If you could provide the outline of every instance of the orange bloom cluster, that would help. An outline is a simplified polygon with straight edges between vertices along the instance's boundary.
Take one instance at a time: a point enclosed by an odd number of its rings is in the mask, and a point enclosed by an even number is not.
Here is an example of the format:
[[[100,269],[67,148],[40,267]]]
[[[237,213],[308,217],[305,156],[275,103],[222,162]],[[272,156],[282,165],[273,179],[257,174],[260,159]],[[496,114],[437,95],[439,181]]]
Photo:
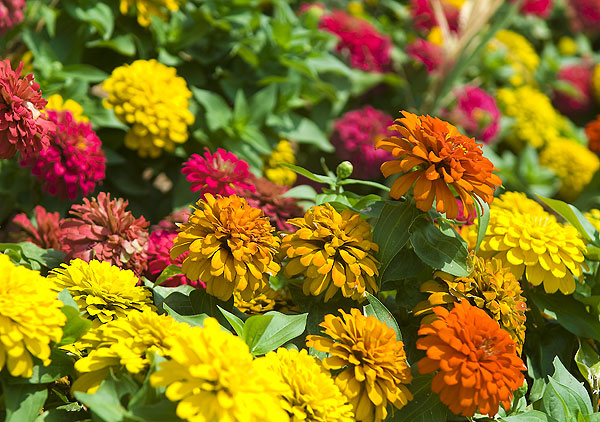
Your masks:
[[[380,168],[385,178],[400,172],[405,173],[393,183],[390,194],[392,198],[398,199],[414,185],[414,196],[417,208],[423,211],[430,211],[434,200],[437,212],[446,213],[447,218],[456,218],[459,210],[453,191],[459,196],[466,214],[475,212],[474,199],[480,199],[489,204],[493,199],[494,190],[502,183],[500,178],[492,172],[496,169],[490,161],[483,156],[481,148],[473,139],[461,134],[456,127],[440,119],[428,116],[420,116],[404,111],[404,117],[396,120],[397,125],[392,125],[389,129],[400,133],[400,136],[388,137],[377,142],[376,147],[392,153],[397,160],[385,162]]]
[[[595,120],[588,123],[585,128],[585,133],[588,139],[588,147],[591,151],[596,153],[600,153],[600,115]]]
[[[417,341],[417,349],[426,350],[427,356],[418,362],[419,372],[423,374],[438,371],[432,382],[432,390],[440,395],[440,399],[453,413],[471,417],[476,412],[492,416],[498,413],[500,401],[506,410],[510,408],[513,392],[523,384],[524,376],[521,371],[527,370],[516,352],[516,345],[507,332],[501,329],[497,322],[484,311],[471,305],[465,300],[456,304],[451,312],[441,306],[433,309],[438,318],[434,322],[422,325],[418,334],[424,336]]]

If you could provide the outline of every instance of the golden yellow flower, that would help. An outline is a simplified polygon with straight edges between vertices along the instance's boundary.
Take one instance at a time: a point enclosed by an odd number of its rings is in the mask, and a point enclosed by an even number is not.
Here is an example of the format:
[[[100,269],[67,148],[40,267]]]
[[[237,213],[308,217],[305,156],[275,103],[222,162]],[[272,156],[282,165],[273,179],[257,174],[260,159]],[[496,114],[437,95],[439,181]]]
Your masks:
[[[254,422],[287,422],[289,418],[281,406],[280,394],[284,393],[287,389],[276,373],[265,370],[261,363],[253,359],[245,342],[238,337],[222,330],[215,318],[209,318],[204,321],[204,327],[190,327],[180,331],[167,339],[169,360],[161,363],[159,370],[151,375],[150,379],[152,386],[167,386],[165,394],[168,399],[178,403],[176,413],[179,418],[193,422],[235,421]]]
[[[264,156],[263,173],[266,179],[281,185],[289,186],[293,185],[296,180],[297,176],[293,170],[281,165],[282,163],[289,164],[296,164],[295,152],[290,142],[286,140],[281,140],[269,156]]]
[[[269,277],[278,273],[281,267],[275,259],[281,240],[273,234],[274,229],[262,210],[249,206],[246,200],[235,195],[224,197],[205,194],[205,200],[199,200],[187,223],[181,225],[177,237],[171,250],[171,258],[175,259],[189,250],[189,254],[183,261],[182,270],[191,281],[202,280],[207,284],[206,291],[224,301],[228,300],[235,290],[239,290],[244,300],[250,300],[269,286]]]
[[[135,6],[138,23],[142,26],[146,27],[150,25],[152,16],[156,16],[163,20],[167,20],[168,16],[166,10],[171,11],[179,10],[179,6],[182,0],[120,0],[120,12],[125,15],[131,7]]]
[[[541,204],[529,198],[523,192],[517,192],[507,191],[494,200],[493,205],[494,209],[502,209],[525,214],[533,214],[544,213],[545,211]]]
[[[435,318],[432,309],[436,306],[450,305],[462,300],[467,300],[473,305],[484,310],[506,330],[517,344],[517,349],[520,355],[525,338],[526,300],[522,295],[521,286],[512,273],[502,266],[501,260],[493,258],[488,260],[472,255],[470,264],[472,269],[468,277],[457,277],[441,271],[434,272],[434,280],[426,281],[421,287],[421,291],[430,294],[428,299],[418,304],[414,311],[414,315],[426,315],[421,323],[431,323]],[[446,306],[449,310],[452,306]]]
[[[513,31],[507,30],[501,30],[496,33],[495,39],[488,44],[488,50],[493,51],[499,50],[504,52],[504,56],[506,60],[513,69],[515,73],[510,79],[510,83],[514,86],[518,86],[526,84],[534,84],[533,75],[539,65],[540,59],[531,43],[523,36]]]
[[[242,312],[248,315],[256,315],[265,313],[273,310],[284,313],[297,313],[301,310],[297,306],[293,304],[290,292],[287,289],[277,290],[267,287],[267,288],[247,301],[243,299],[239,291],[235,290],[233,294],[235,307]]]
[[[89,354],[75,363],[75,369],[81,374],[72,385],[72,391],[82,391],[88,393],[94,393],[98,388],[103,380],[107,378],[111,371],[116,372],[123,370],[134,375],[140,375],[140,382],[150,364],[147,353],[150,352],[165,356],[167,348],[165,339],[188,326],[178,322],[168,315],[160,315],[147,308],[144,312],[130,311],[126,318],[122,318],[103,324],[87,333],[80,339],[80,346],[89,350]]]
[[[442,46],[444,42],[443,35],[441,28],[438,26],[434,26],[430,31],[427,36],[427,41],[439,46]]]
[[[600,231],[600,210],[598,209],[592,209],[585,213],[584,214],[585,218],[596,228],[596,230]]]
[[[6,366],[8,373],[15,377],[31,377],[33,373],[34,358],[40,359],[44,366],[48,366],[51,362],[50,358],[51,350],[50,344],[59,342],[62,337],[62,328],[66,321],[66,315],[60,310],[63,305],[57,297],[57,292],[51,288],[51,283],[37,272],[21,266],[16,266],[12,263],[7,255],[0,254],[0,371]]]
[[[71,112],[75,120],[81,122],[89,122],[89,118],[83,115],[83,109],[81,105],[75,101],[71,99],[64,100],[62,96],[58,94],[53,94],[47,98],[48,103],[45,108],[49,110],[53,110],[58,111],[67,110]]]
[[[490,210],[490,220],[478,254],[484,257],[496,257],[502,261],[502,266],[507,267],[518,280],[525,274],[528,282],[536,286],[542,284],[547,293],[553,293],[559,290],[564,294],[572,294],[575,289],[575,282],[574,277],[582,277],[583,271],[585,246],[578,233],[574,227],[557,222],[553,216],[545,212],[527,213],[496,208],[492,206]]]
[[[276,351],[270,352],[264,357],[258,360],[269,370],[279,375],[288,387],[282,398],[282,406],[294,422],[351,422],[355,421],[351,406],[332,379],[329,373],[324,370],[318,360],[308,354],[306,350],[299,350],[280,348]]]
[[[575,141],[561,138],[548,143],[545,148],[541,151],[539,158],[540,165],[547,167],[554,171],[560,179],[561,183],[558,195],[560,198],[570,202],[576,199],[587,184],[589,183],[596,172],[600,167],[600,161],[597,155],[589,150],[586,146],[582,145]]]
[[[407,364],[403,341],[397,341],[395,331],[373,316],[366,317],[353,307],[349,315],[340,309],[341,317],[328,314],[320,325],[328,337],[311,335],[307,337],[307,345],[330,355],[322,360],[324,368],[338,372],[335,376],[336,384],[349,399],[353,407],[356,419],[363,422],[381,422],[388,416],[388,403],[399,409],[414,397],[405,385],[412,381],[411,371]]]
[[[117,117],[123,122],[131,126],[125,138],[126,147],[138,151],[139,156],[155,158],[161,155],[163,150],[172,152],[177,144],[182,144],[188,140],[188,126],[194,122],[194,116],[188,109],[188,101],[192,95],[183,78],[177,76],[175,68],[166,66],[153,59],[151,60],[137,60],[114,69],[110,77],[104,82],[103,87],[108,93],[108,97],[103,103],[106,108],[114,110]]]
[[[123,270],[106,262],[92,260],[88,263],[80,259],[74,259],[68,264],[61,264],[61,267],[51,271],[48,277],[56,285],[58,290],[67,289],[79,307],[88,318],[92,319],[94,327],[118,318],[126,318],[128,313],[133,310],[143,311],[147,309],[154,309],[151,292],[143,286],[137,286],[139,280],[131,270]]]
[[[378,245],[372,241],[371,226],[357,214],[345,210],[340,214],[329,203],[312,207],[306,212],[304,217],[287,220],[289,224],[299,227],[297,231],[288,235],[283,239],[281,249],[289,260],[284,270],[285,276],[292,277],[300,274],[304,275],[303,290],[304,294],[317,296],[325,291],[324,301],[327,302],[339,289],[345,297],[359,298],[367,291],[372,293],[379,290],[375,278],[378,274],[378,262],[374,254],[378,252]]]
[[[573,38],[565,36],[562,36],[559,40],[557,47],[561,55],[568,56],[573,56],[577,53],[578,49],[577,44]]]

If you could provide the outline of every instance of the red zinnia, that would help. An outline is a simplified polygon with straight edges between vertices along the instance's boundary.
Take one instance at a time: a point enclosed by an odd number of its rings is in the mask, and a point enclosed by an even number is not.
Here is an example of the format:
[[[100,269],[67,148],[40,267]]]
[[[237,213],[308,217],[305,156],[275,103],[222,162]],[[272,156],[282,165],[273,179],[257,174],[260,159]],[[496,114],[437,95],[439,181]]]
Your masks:
[[[557,90],[554,91],[553,102],[556,108],[565,115],[573,117],[585,112],[589,111],[593,104],[592,86],[593,70],[594,63],[582,62],[578,63],[561,68],[557,75],[557,80],[569,83],[575,91],[575,94]]]
[[[13,223],[17,225],[25,236],[25,240],[31,242],[44,249],[54,249],[59,250],[61,249],[58,237],[60,222],[60,217],[58,212],[48,212],[41,206],[36,206],[33,214],[35,226],[31,221],[24,213],[18,214],[13,218]]]

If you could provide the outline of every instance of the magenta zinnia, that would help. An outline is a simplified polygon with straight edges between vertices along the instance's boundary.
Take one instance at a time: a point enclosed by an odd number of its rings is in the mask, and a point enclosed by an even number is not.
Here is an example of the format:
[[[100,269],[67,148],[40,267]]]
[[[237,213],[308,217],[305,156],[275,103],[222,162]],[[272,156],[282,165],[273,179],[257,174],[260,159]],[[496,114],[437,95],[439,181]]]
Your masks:
[[[170,258],[170,250],[173,246],[174,241],[178,234],[174,231],[163,230],[162,229],[151,231],[148,242],[148,267],[147,271],[149,280],[156,280],[165,268],[171,265],[176,265],[181,266],[184,260],[190,253],[185,253],[175,259]],[[181,285],[205,286],[197,280],[191,281],[183,274],[177,274],[165,280],[161,285],[169,287],[175,287]]]
[[[557,73],[556,77],[558,81],[568,83],[575,92],[568,92],[555,89],[553,97],[553,103],[560,112],[568,116],[575,117],[590,110],[594,103],[592,89],[593,68],[594,66],[593,62],[582,61],[571,65],[565,66]]]
[[[193,154],[188,161],[183,164],[182,173],[186,175],[187,180],[192,184],[191,189],[192,192],[200,191],[201,194],[207,194],[229,196],[237,193],[243,190],[254,190],[253,185],[246,183],[249,176],[249,167],[248,163],[240,159],[234,154],[220,148],[213,154],[207,149],[204,155]]]
[[[140,277],[146,269],[147,261],[148,222],[142,217],[136,219],[127,208],[128,202],[120,198],[111,200],[110,195],[101,191],[96,198],[88,199],[84,197],[82,205],[73,205],[70,210],[71,218],[64,219],[61,223],[59,238],[62,248],[67,254],[67,262],[72,259],[79,258],[88,262],[92,259],[109,262],[123,269],[130,269]]]
[[[12,70],[9,60],[0,61],[0,158],[11,158],[19,151],[23,157],[28,157],[37,153],[49,145],[48,131],[52,126],[41,112],[48,103],[41,96],[39,84],[35,83],[33,73],[22,77],[23,62],[16,70]]]
[[[90,123],[79,122],[75,120],[72,113],[67,110],[60,111],[48,110],[46,112],[50,121],[56,125],[56,130],[50,134],[50,145],[35,156],[30,157],[22,161],[22,165],[30,166],[34,175],[41,180],[43,189],[50,194],[59,196],[60,198],[74,200],[81,194],[85,196],[94,191],[97,182],[103,180],[105,176],[105,165],[106,159],[101,148],[101,142],[92,129]]]
[[[23,21],[24,17],[24,13],[26,6],[25,0],[0,0],[0,35],[4,35],[8,30],[19,24]]]

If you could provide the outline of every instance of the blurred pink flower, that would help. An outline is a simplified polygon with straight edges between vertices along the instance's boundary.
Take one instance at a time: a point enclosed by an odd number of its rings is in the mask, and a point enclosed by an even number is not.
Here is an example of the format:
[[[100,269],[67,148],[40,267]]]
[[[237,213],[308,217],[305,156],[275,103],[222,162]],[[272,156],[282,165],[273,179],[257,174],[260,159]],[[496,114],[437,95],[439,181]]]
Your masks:
[[[0,0],[0,35],[4,35],[8,30],[22,22],[24,18],[24,13],[26,6],[25,0]]]
[[[593,104],[592,82],[593,76],[593,68],[594,64],[592,62],[582,61],[582,62],[562,67],[557,74],[557,80],[569,83],[577,93],[571,93],[555,89],[553,93],[553,102],[556,108],[562,113],[568,116],[573,117],[579,114],[590,110]]]
[[[432,73],[439,68],[443,61],[443,57],[444,53],[441,47],[431,42],[421,38],[418,38],[406,46],[406,53],[412,58],[426,66],[428,73]]]
[[[250,174],[248,163],[240,159],[234,154],[223,149],[219,148],[213,155],[207,148],[204,155],[193,154],[188,161],[183,164],[182,173],[186,175],[187,180],[192,184],[191,189],[192,192],[200,191],[201,195],[208,193],[215,195],[217,194],[225,196],[233,195],[243,190],[254,190],[253,185],[246,183]]]
[[[16,215],[13,219],[13,222],[22,232],[17,234],[17,238],[29,241],[44,249],[52,249],[61,250],[58,238],[60,222],[60,217],[58,212],[48,212],[41,206],[35,206],[33,215],[34,225],[24,212]]]
[[[172,248],[174,239],[177,237],[177,232],[168,230],[158,229],[150,233],[148,241],[148,266],[147,273],[148,277],[152,282],[157,279],[164,269],[171,265],[176,265],[181,266],[184,260],[190,253],[186,252],[174,260],[170,256],[170,249]],[[191,281],[183,274],[177,274],[164,281],[160,286],[171,287],[175,287],[181,285],[191,285],[195,287],[205,287],[204,283],[200,281]]]
[[[389,152],[379,149],[375,149],[375,143],[380,139],[391,135],[387,128],[393,124],[393,117],[368,105],[360,109],[348,112],[334,122],[334,130],[331,140],[336,149],[336,153],[341,160],[348,160],[354,165],[354,177],[369,179],[376,179],[381,177],[380,167],[383,162],[394,159]]]
[[[568,0],[568,10],[570,17],[571,25],[574,30],[577,31],[596,33],[600,32],[600,0]]]
[[[525,0],[521,6],[520,10],[522,14],[538,16],[538,17],[545,18],[549,17],[554,5],[552,0]]]
[[[432,6],[430,0],[411,0],[410,7],[410,12],[415,29],[425,32],[430,31],[433,27],[438,26],[438,23]],[[458,25],[460,9],[447,2],[441,0],[442,7],[450,29],[456,33],[458,30]]]

